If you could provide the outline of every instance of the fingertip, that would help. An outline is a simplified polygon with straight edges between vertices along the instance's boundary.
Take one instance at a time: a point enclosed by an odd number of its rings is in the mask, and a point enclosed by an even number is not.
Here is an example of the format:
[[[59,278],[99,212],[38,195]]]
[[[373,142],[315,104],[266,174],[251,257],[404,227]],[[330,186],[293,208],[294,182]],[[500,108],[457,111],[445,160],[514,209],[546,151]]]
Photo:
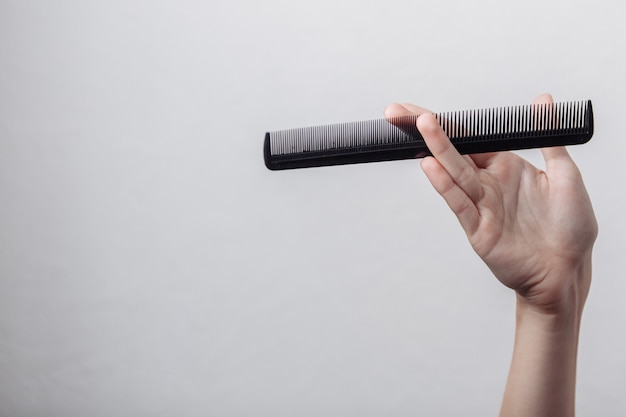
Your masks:
[[[437,179],[443,175],[448,176],[447,172],[436,158],[432,156],[427,156],[422,159],[420,165],[423,172],[432,184],[434,185],[438,182]]]
[[[432,134],[436,132],[441,129],[441,128],[433,113],[428,112],[422,114],[418,117],[416,122],[418,130],[422,133],[422,135],[428,134]]]
[[[423,107],[415,105],[411,103],[402,103],[401,105],[406,109],[414,114],[420,115],[424,113],[430,112],[431,111]]]
[[[550,104],[554,102],[552,95],[548,93],[543,93],[535,98],[532,103],[535,104]]]
[[[432,163],[437,161],[431,156],[427,156],[423,158],[420,163],[420,166],[423,172],[425,172],[429,171],[432,166]]]
[[[390,103],[384,110],[383,114],[386,119],[411,115],[411,112],[402,105],[397,103]]]
[[[550,147],[548,148],[542,148],[541,151],[543,155],[545,161],[547,162],[551,160],[564,159],[571,160],[569,153],[565,147]]]

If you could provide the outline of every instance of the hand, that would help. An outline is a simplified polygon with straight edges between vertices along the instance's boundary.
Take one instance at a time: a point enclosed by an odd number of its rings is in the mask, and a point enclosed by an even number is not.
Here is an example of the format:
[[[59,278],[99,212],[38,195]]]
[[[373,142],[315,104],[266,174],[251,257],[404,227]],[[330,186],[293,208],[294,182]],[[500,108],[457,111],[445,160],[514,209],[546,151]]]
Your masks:
[[[385,111],[386,117],[421,114],[417,121],[417,126],[433,156],[423,159],[421,166],[436,191],[441,194],[458,219],[475,251],[503,284],[515,290],[521,299],[542,312],[557,312],[564,308],[574,307],[580,312],[588,293],[591,279],[591,250],[597,234],[597,223],[580,172],[564,147],[541,149],[546,165],[545,171],[538,169],[514,153],[508,152],[468,155],[463,156],[458,153],[431,113],[423,108],[408,104],[392,104]],[[533,103],[553,103],[550,95],[541,95]]]

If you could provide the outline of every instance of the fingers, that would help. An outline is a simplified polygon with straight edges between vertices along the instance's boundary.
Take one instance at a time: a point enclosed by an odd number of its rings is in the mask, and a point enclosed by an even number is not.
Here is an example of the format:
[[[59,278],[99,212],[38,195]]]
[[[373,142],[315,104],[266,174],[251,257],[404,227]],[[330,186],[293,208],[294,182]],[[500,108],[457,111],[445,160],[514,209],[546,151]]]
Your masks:
[[[468,234],[472,232],[477,228],[479,220],[478,211],[475,204],[482,196],[482,188],[477,173],[476,166],[470,157],[460,155],[454,147],[431,111],[421,107],[406,103],[404,104],[391,104],[384,111],[384,117],[388,119],[418,114],[417,127],[434,157],[427,157],[422,162],[422,168],[434,188],[444,199],[455,214]]]
[[[463,157],[454,147],[434,116],[430,113],[423,113],[417,120],[417,126],[424,139],[429,150],[452,180],[467,196],[474,203],[478,202],[482,196],[482,187],[477,172],[476,167],[469,157]]]
[[[479,225],[480,218],[478,209],[474,203],[468,196],[455,182],[443,166],[439,162],[438,160],[432,157],[427,157],[422,160],[421,167],[434,188],[444,199],[450,208],[456,215],[461,225],[467,234],[471,235],[475,232]]]

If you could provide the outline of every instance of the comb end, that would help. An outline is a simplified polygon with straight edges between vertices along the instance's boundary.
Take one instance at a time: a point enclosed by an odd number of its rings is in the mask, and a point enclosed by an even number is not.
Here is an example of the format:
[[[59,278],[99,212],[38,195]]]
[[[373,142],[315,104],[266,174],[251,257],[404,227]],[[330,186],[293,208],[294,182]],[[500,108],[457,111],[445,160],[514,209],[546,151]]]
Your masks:
[[[264,145],[263,149],[265,166],[270,170],[276,170],[278,169],[277,165],[273,162],[272,161],[271,155],[270,134],[269,132],[266,132],[264,141]]]

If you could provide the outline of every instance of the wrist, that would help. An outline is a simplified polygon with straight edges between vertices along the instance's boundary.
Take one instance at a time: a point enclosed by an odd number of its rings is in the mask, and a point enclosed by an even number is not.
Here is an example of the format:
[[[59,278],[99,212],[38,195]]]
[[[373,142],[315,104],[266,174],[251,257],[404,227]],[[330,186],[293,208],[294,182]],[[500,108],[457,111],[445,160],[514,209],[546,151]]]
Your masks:
[[[517,303],[517,316],[521,315],[551,326],[561,327],[565,325],[578,324],[580,320],[589,291],[591,282],[591,253],[575,263],[556,263],[549,268],[547,272],[535,281],[535,284],[523,290],[516,291]]]
[[[550,334],[577,333],[580,327],[580,323],[582,315],[582,309],[577,302],[565,302],[561,303],[558,309],[547,309],[537,306],[518,294],[516,305],[516,327],[521,328],[526,327],[535,329]]]

